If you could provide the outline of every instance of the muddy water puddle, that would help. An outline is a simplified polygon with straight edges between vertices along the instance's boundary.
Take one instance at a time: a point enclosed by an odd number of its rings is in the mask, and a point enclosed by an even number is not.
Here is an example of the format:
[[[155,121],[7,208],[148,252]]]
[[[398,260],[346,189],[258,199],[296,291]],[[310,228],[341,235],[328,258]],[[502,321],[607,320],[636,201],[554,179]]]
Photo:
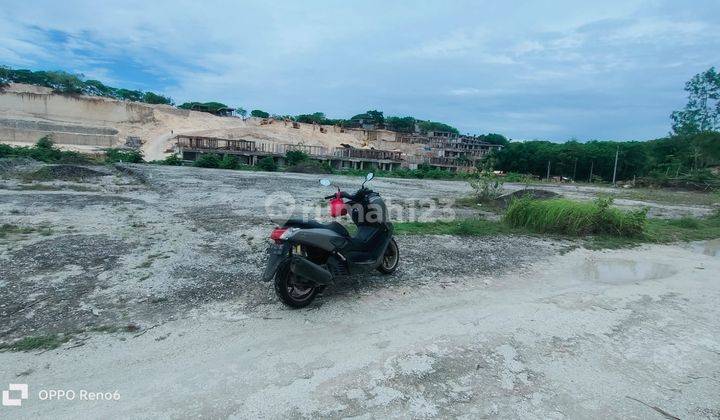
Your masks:
[[[690,249],[694,252],[709,256],[720,257],[720,239],[716,239],[712,240],[698,242],[695,242],[690,245]]]
[[[621,259],[604,259],[586,262],[582,268],[583,276],[587,279],[603,283],[617,284],[659,279],[669,277],[677,273],[676,269],[669,265],[655,262],[636,261]]]

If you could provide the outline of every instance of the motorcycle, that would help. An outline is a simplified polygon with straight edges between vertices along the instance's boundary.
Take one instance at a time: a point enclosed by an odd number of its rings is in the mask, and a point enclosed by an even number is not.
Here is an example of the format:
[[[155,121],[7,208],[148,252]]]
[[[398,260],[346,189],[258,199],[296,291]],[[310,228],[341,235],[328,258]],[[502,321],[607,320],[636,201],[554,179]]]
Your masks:
[[[290,308],[302,308],[311,303],[319,292],[342,276],[375,270],[385,274],[393,274],[399,265],[399,248],[393,236],[393,225],[389,220],[387,207],[379,194],[365,187],[365,183],[373,179],[374,173],[368,173],[359,190],[352,194],[342,191],[328,179],[320,179],[320,184],[327,187],[334,186],[337,192],[324,198],[329,200],[330,215],[335,218],[349,213],[353,222],[357,227],[357,232],[352,236],[342,224],[335,221],[325,224],[313,220],[289,219],[280,227],[276,227],[270,234],[271,244],[267,251],[269,257],[261,280],[267,282],[274,279],[274,289],[279,299]]]

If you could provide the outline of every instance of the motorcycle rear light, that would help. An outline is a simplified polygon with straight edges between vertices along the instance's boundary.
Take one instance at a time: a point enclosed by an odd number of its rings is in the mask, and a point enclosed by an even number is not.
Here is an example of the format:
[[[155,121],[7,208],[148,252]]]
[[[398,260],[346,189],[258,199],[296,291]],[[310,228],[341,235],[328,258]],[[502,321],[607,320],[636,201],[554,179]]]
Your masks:
[[[282,235],[289,229],[287,228],[276,228],[271,232],[270,239],[272,240],[277,244],[278,244],[282,243]]]

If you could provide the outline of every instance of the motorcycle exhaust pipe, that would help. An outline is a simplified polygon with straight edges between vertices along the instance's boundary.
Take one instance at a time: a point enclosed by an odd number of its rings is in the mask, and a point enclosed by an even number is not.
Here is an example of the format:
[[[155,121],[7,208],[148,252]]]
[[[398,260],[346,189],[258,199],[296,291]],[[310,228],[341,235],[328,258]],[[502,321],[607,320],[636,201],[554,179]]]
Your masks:
[[[332,281],[332,275],[329,271],[314,263],[313,263],[305,258],[299,257],[293,257],[291,264],[291,269],[293,273],[309,281],[318,285],[329,285]]]

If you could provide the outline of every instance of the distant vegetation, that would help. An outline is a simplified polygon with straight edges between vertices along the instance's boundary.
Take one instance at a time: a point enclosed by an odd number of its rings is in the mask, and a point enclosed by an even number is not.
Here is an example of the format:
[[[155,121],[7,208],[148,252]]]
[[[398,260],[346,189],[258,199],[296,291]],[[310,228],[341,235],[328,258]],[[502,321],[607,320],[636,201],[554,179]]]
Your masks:
[[[111,148],[106,150],[106,154],[105,161],[108,163],[114,163],[118,162],[129,163],[144,163],[142,152],[138,150],[118,149]]]
[[[207,112],[216,112],[221,109],[226,108],[230,108],[226,104],[218,102],[203,102],[205,103],[197,102],[186,102],[178,106],[178,108],[185,109],[198,109],[207,110]]]
[[[216,154],[203,154],[194,162],[194,166],[199,167],[209,168],[228,169],[241,169],[241,166],[235,157],[231,155],[225,155],[222,157]],[[165,162],[165,164],[173,164],[171,163]]]
[[[384,128],[395,131],[409,133],[415,132],[416,128],[421,132],[425,133],[433,131],[439,131],[450,132],[458,134],[459,132],[456,128],[444,123],[420,120],[410,116],[404,117],[390,116],[392,117],[384,117],[383,111],[369,110],[363,113],[355,115],[348,119],[328,119],[323,112],[316,112],[312,114],[301,114],[291,118],[295,121],[305,123],[313,123],[325,125],[335,125],[345,127],[359,127],[361,123],[374,125],[379,128]]]
[[[34,71],[23,69],[16,69],[0,66],[0,87],[12,83],[23,83],[51,88],[55,93],[70,94],[80,94],[107,97],[115,99],[156,104],[166,104],[170,105],[174,103],[171,98],[151,92],[110,87],[97,80],[86,80],[83,74],[72,74],[61,71]]]
[[[29,158],[48,163],[90,163],[91,159],[86,155],[72,151],[62,151],[54,147],[54,144],[49,136],[45,136],[38,141],[34,146],[13,146],[5,144],[0,144],[0,158],[5,158],[18,157]]]
[[[45,136],[32,146],[13,146],[5,144],[0,144],[0,158],[28,158],[47,163],[54,164],[95,164],[120,162],[131,163],[144,163],[142,152],[137,150],[109,148],[105,150],[105,157],[94,157],[74,151],[64,151],[57,148],[52,141],[50,136]]]

